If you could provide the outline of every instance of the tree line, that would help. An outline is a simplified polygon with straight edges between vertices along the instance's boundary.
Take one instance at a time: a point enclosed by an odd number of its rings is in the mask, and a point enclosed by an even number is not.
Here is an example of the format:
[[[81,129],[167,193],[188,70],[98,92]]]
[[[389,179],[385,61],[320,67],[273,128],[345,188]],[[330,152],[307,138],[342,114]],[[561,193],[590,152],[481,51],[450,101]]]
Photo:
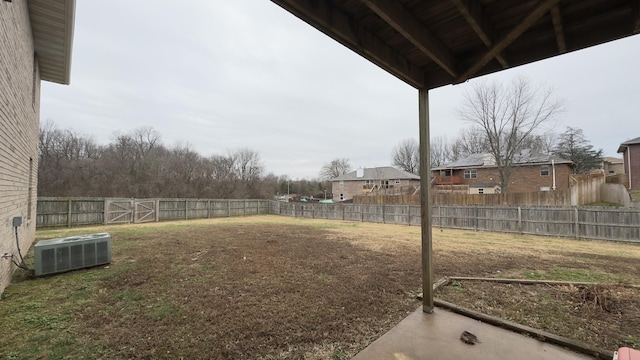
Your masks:
[[[184,143],[169,147],[162,143],[160,134],[151,127],[141,127],[125,133],[115,132],[109,144],[100,145],[91,137],[80,134],[70,129],[61,129],[49,121],[41,126],[39,141],[39,169],[38,196],[56,196],[150,198],[154,197],[175,198],[217,198],[221,199],[270,198],[276,194],[296,193],[309,194],[322,193],[328,185],[318,180],[293,180],[266,172],[258,152],[247,148],[240,148],[229,151],[225,154],[216,154],[206,157],[193,150],[189,144]]]

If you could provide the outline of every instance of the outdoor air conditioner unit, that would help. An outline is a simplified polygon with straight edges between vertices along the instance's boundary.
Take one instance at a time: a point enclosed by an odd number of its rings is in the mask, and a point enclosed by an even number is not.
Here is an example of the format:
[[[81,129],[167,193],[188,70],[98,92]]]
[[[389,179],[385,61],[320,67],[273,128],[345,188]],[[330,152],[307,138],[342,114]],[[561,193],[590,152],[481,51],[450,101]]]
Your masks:
[[[111,263],[111,236],[107,233],[98,233],[96,234],[77,236],[39,241],[34,247],[35,253],[35,275],[37,276],[53,274],[78,269]]]

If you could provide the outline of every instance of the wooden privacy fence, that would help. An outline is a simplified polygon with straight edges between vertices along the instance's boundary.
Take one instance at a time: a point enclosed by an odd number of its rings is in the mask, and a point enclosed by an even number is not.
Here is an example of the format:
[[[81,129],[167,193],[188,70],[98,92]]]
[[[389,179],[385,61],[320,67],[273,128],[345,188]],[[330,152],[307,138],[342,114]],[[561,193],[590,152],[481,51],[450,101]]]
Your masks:
[[[468,185],[437,185],[432,190],[431,198],[434,205],[454,205],[503,206],[551,206],[558,207],[579,206],[604,200],[602,189],[605,183],[605,176],[602,172],[592,174],[570,175],[570,188],[561,190],[498,194],[468,194]],[[353,203],[361,204],[420,205],[420,193],[411,196],[405,196],[382,194],[374,194],[353,196]],[[611,183],[618,181],[612,178]]]
[[[88,225],[107,224],[139,223],[174,220],[254,215],[259,214],[269,214],[271,201],[267,200],[231,200],[209,199],[130,199],[108,198],[60,198],[40,197],[37,203],[36,228],[59,227],[68,227]]]
[[[519,193],[495,194],[471,194],[456,192],[445,193],[441,192],[434,192],[432,195],[432,204],[437,205],[458,205],[501,206],[505,205],[512,206],[554,206],[558,207],[571,206],[572,202],[570,190],[558,190],[554,191]],[[420,195],[406,196],[399,196],[387,195],[373,196],[369,196],[353,196],[353,202],[357,204],[374,204],[379,205],[383,204],[396,205],[420,205]]]
[[[419,205],[333,204],[307,203],[292,203],[267,200],[167,199],[64,198],[38,198],[36,224],[37,228],[56,227],[68,227],[85,225],[131,223],[269,214],[317,219],[342,220],[421,226],[421,213]],[[511,206],[455,206],[433,205],[432,210],[432,223],[434,227],[556,236],[591,239],[636,242],[640,243],[640,209],[633,208],[583,207],[533,207]]]
[[[529,234],[603,240],[634,242],[640,243],[640,209],[593,207],[562,207],[476,206],[443,206],[433,205],[432,210],[432,225],[436,227]],[[360,204],[308,204],[275,202],[271,207],[272,213],[278,215],[311,218],[357,221],[394,224],[421,225],[420,205],[382,205]]]

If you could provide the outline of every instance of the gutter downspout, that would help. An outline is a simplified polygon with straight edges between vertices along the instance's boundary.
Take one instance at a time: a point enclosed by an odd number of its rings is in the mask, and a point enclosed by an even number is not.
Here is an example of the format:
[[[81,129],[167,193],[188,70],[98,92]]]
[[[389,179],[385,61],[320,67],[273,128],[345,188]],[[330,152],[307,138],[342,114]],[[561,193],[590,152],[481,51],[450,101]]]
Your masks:
[[[552,190],[555,191],[556,189],[556,177],[555,166],[554,159],[551,160],[552,168],[552,176],[553,180],[552,181]]]
[[[627,146],[627,158],[628,172],[629,184],[628,189],[631,190],[632,186],[632,182],[631,165],[630,150],[630,146]]]

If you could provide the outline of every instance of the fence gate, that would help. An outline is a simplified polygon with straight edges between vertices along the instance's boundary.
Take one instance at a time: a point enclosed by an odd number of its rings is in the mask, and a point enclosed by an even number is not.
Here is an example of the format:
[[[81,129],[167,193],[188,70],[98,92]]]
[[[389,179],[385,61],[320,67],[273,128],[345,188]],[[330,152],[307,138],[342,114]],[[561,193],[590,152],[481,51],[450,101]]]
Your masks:
[[[134,217],[134,223],[154,222],[156,219],[156,202],[153,200],[135,200]]]
[[[106,209],[105,224],[113,224],[132,223],[133,219],[134,201],[132,200],[108,200],[105,205]]]

